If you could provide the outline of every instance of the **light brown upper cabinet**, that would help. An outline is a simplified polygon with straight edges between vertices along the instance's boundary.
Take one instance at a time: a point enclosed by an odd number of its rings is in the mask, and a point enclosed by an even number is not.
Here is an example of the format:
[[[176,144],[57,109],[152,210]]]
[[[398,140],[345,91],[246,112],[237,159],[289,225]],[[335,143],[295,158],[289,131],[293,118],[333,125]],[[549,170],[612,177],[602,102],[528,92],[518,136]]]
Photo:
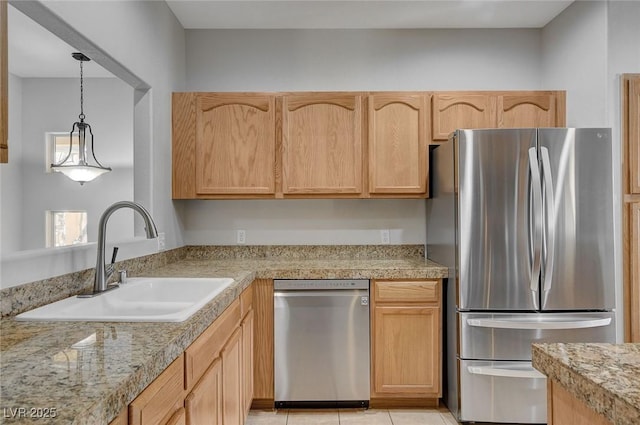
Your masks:
[[[7,1],[1,0],[0,3],[0,163],[8,163],[8,64],[7,9]]]
[[[275,96],[266,94],[244,93],[173,93],[173,198],[258,197],[264,195],[273,197],[275,190],[275,162],[276,158],[275,129]]]
[[[496,102],[494,97],[486,93],[462,92],[438,92],[433,95],[432,100],[432,140],[440,142],[447,140],[450,133],[459,128],[490,128],[495,127],[496,117]]]
[[[363,106],[363,96],[359,93],[304,93],[283,95],[282,116],[282,195],[360,195],[363,190],[363,138],[362,134]]]
[[[446,141],[450,133],[457,129],[502,128],[529,127],[565,127],[565,91],[520,91],[498,92],[488,91],[486,92],[437,92],[432,95],[432,142],[439,143]]]
[[[561,127],[565,126],[565,103],[564,92],[517,92],[508,94],[499,94],[497,97],[497,127],[504,128],[541,127]]]
[[[428,112],[427,105],[428,95],[412,93],[382,93],[370,95],[368,99],[368,113],[369,193],[373,195],[384,194],[413,194],[422,195],[426,194],[428,169],[427,144],[428,144],[427,127]]]

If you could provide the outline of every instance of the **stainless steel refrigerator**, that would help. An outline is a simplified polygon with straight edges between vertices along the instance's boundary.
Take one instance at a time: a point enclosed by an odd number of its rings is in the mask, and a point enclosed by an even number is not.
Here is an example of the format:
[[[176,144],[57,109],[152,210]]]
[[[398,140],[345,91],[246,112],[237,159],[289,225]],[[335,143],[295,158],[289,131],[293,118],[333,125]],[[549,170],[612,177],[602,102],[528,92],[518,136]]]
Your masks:
[[[450,267],[450,272],[446,287],[445,402],[460,422],[546,423],[546,378],[531,366],[531,342],[615,342],[612,147],[610,129],[550,128],[514,129],[458,130],[441,146],[433,150],[431,157],[431,198],[427,204],[427,257]]]

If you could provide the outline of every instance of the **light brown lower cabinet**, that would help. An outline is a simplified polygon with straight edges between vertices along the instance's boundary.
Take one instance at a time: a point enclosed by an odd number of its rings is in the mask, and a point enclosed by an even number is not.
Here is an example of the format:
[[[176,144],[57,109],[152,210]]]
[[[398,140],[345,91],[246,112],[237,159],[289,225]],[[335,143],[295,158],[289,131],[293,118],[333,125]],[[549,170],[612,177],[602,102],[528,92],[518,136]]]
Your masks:
[[[129,406],[129,425],[161,425],[168,424],[173,415],[183,406],[184,398],[184,355],[181,355],[144,390]]]
[[[167,425],[186,425],[186,415],[185,410],[184,408],[180,408],[179,410],[175,412],[173,416],[171,417],[167,423]]]
[[[185,398],[186,418],[187,425],[222,425],[222,386],[222,360],[218,357],[214,361],[197,384],[189,395]]]
[[[223,425],[242,425],[243,420],[241,391],[242,387],[242,357],[241,344],[242,340],[241,329],[237,329],[228,341],[221,353],[222,363],[223,413]]]
[[[570,393],[560,384],[552,379],[548,379],[547,388],[547,407],[548,425],[611,425],[612,423],[603,416],[589,407]]]
[[[112,425],[242,425],[251,406],[253,385],[253,289],[251,285],[242,293],[240,298],[231,303],[219,317],[164,371],[128,405],[128,414],[126,409],[109,424]]]
[[[414,406],[437,405],[441,390],[441,280],[392,281],[386,280],[377,280],[372,282],[371,327],[372,366],[371,371],[371,403],[372,407],[395,406]]]

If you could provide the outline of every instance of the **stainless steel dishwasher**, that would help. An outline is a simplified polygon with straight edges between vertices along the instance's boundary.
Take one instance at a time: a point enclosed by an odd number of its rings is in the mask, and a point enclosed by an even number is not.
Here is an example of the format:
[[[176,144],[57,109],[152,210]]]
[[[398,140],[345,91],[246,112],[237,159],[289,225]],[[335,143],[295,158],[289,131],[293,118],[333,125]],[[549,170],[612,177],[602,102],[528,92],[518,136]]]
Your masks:
[[[351,406],[368,407],[370,390],[369,280],[348,279],[344,280],[274,280],[275,407],[346,407]]]

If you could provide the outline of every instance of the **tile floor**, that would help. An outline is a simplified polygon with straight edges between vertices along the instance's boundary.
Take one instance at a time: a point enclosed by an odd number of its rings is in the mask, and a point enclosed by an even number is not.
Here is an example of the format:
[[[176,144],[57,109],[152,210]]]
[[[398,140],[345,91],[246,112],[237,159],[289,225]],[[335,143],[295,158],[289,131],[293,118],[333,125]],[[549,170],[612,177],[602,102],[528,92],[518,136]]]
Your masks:
[[[269,411],[251,410],[245,425],[458,425],[453,417],[445,407],[430,409],[395,409],[391,410],[375,409],[363,410],[359,409],[317,410],[287,410]]]

